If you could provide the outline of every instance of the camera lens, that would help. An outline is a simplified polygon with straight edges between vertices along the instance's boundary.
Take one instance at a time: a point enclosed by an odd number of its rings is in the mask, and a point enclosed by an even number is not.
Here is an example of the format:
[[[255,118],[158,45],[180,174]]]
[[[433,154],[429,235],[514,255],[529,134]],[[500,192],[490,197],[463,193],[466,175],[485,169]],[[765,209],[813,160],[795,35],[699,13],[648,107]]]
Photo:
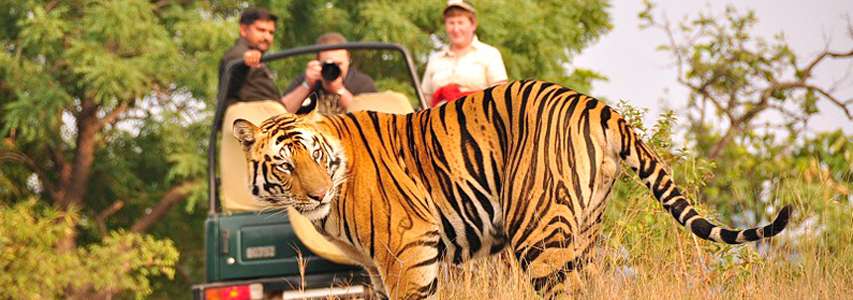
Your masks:
[[[327,81],[333,81],[338,78],[341,74],[341,70],[339,66],[335,63],[330,61],[328,61],[322,64],[321,74],[323,79]]]

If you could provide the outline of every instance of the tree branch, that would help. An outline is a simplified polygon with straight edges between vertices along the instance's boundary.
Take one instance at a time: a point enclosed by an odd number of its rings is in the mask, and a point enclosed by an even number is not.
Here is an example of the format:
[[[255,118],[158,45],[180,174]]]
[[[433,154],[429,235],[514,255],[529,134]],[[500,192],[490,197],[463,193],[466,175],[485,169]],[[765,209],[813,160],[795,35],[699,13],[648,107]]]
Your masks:
[[[849,119],[853,120],[853,116],[847,106],[847,102],[842,102],[821,88],[801,81],[795,82],[785,82],[775,83],[762,91],[759,102],[757,103],[749,110],[740,117],[732,121],[731,125],[720,141],[715,144],[709,154],[709,158],[713,159],[717,157],[725,146],[730,142],[734,135],[742,131],[746,126],[756,115],[769,107],[768,103],[771,95],[776,91],[783,90],[800,88],[813,90],[819,93],[841,108]]]
[[[112,215],[119,211],[124,205],[124,201],[118,200],[111,205],[107,208],[102,211],[96,216],[95,220],[101,235],[105,235],[107,231],[106,220],[108,218]]]
[[[828,55],[834,58],[840,58],[849,57],[853,57],[853,49],[850,50],[846,52],[829,52]]]
[[[186,199],[190,192],[198,183],[198,181],[188,181],[176,185],[171,188],[164,194],[156,205],[148,213],[143,216],[133,224],[130,230],[131,232],[144,233],[156,222],[164,217],[174,205]]]
[[[739,123],[736,127],[733,123],[727,130],[721,139],[713,146],[708,155],[708,159],[713,160],[717,158],[721,153],[724,147],[733,139],[736,134],[742,131]]]
[[[58,0],[53,0],[46,4],[45,9],[46,12],[50,12],[53,9],[58,5],[60,1]]]
[[[828,56],[834,58],[853,57],[853,49],[846,52],[831,52],[826,50],[818,55],[803,69],[802,74],[802,78],[807,78],[811,76],[811,73],[815,66]]]
[[[47,145],[47,149],[50,154],[51,159],[55,165],[54,169],[59,176],[59,180],[58,185],[63,187],[68,186],[69,182],[70,182],[71,170],[70,166],[61,150],[51,146],[52,145]],[[59,191],[61,195],[54,199],[55,202],[59,202],[64,196],[64,191]]]
[[[707,99],[711,101],[714,106],[720,111],[724,113],[730,120],[735,120],[734,116],[729,109],[723,106],[721,102],[707,91],[707,88],[722,76],[715,71],[715,75],[711,78],[705,81],[702,85],[698,87],[689,83],[681,78],[678,79],[679,82],[691,89],[700,94]]]
[[[847,107],[848,103],[853,103],[853,99],[843,102],[833,96],[829,93],[823,89],[816,86],[811,85],[805,84],[800,87],[813,90],[819,93],[842,109],[845,113],[848,119],[853,120],[853,115]]]
[[[727,144],[731,142],[735,135],[741,132],[752,119],[759,113],[765,110],[768,106],[769,99],[773,92],[782,89],[790,88],[795,83],[776,83],[763,90],[757,104],[756,102],[753,107],[738,118],[731,120],[730,125],[723,137],[713,146],[708,156],[712,160],[716,158]]]
[[[766,89],[762,94],[762,99],[763,103],[766,103],[769,96],[773,92],[777,90],[792,89],[802,88],[803,89],[813,90],[823,96],[843,110],[848,119],[853,120],[853,115],[847,107],[853,100],[853,99],[843,102],[822,88],[800,81],[797,82],[788,82],[778,83]],[[852,56],[853,52],[851,52]]]
[[[98,122],[96,129],[98,132],[102,129],[107,125],[114,125],[118,121],[121,114],[127,111],[130,106],[130,102],[123,102],[110,112]]]
[[[780,105],[768,104],[768,108],[775,110],[792,119],[799,122],[804,122],[807,118],[807,117],[800,115],[795,112],[788,109]]]
[[[669,20],[668,18],[664,18],[664,24],[657,25],[664,30],[668,37],[673,54],[676,56],[677,64],[677,72],[679,77],[683,74],[682,69],[683,61],[684,61],[681,49],[676,42],[673,31],[672,31]]]
[[[55,202],[60,196],[55,185],[50,180],[47,176],[46,172],[39,166],[30,157],[23,153],[16,151],[0,150],[0,161],[12,161],[20,163],[35,173],[39,179],[41,184]]]
[[[95,158],[95,153],[98,147],[97,134],[108,124],[114,124],[119,118],[130,106],[132,102],[123,102],[100,120],[97,116],[100,105],[90,98],[83,98],[81,102],[81,109],[76,116],[77,130],[76,148],[72,165],[63,164],[60,176],[61,189],[63,194],[59,203],[60,207],[65,208],[72,204],[81,205],[91,173],[91,168]],[[54,157],[58,161],[64,161]],[[54,156],[58,153],[54,151]]]

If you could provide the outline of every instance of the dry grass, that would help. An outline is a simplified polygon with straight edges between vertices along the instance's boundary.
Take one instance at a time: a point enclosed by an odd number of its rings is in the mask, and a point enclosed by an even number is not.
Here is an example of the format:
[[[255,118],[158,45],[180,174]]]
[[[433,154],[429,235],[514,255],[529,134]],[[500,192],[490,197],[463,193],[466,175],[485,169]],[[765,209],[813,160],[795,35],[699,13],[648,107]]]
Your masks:
[[[584,284],[570,296],[577,299],[853,299],[853,210],[849,204],[829,199],[793,193],[796,214],[786,232],[770,241],[760,245],[760,252],[755,243],[736,246],[723,245],[698,239],[675,222],[652,201],[636,199],[621,208],[609,208],[611,213],[618,213],[618,217],[605,218],[603,234],[594,259],[596,274],[584,274]],[[532,289],[525,274],[521,270],[507,251],[499,256],[470,262],[460,267],[446,267],[440,278],[438,299],[470,299],[487,300],[510,299],[541,299]],[[810,225],[806,219],[819,220]]]
[[[805,205],[797,205],[794,210],[799,212],[786,232],[757,248],[755,243],[735,246],[723,245],[697,239],[652,203],[647,206],[634,206],[623,211],[623,219],[605,221],[604,235],[595,252],[595,274],[584,274],[584,283],[569,298],[584,299],[853,299],[853,212],[848,205],[828,202],[832,207],[816,211],[813,207],[821,201],[812,201]],[[459,266],[443,265],[440,273],[437,299],[464,299],[487,300],[514,299],[542,299],[531,287],[527,277],[508,250],[497,256],[471,261]],[[804,219],[813,217],[821,219],[825,227],[807,225]]]
[[[686,253],[689,258],[685,263],[650,254],[648,259],[632,268],[634,272],[628,272],[626,266],[612,267],[603,267],[599,274],[585,276],[586,284],[573,295],[578,299],[795,299],[853,299],[853,270],[848,266],[840,265],[829,256],[805,258],[800,264],[765,260],[738,265],[725,270],[712,270],[697,257]],[[471,262],[459,267],[445,267],[441,275],[438,295],[438,299],[541,299],[532,290],[526,277],[508,255],[504,255]]]

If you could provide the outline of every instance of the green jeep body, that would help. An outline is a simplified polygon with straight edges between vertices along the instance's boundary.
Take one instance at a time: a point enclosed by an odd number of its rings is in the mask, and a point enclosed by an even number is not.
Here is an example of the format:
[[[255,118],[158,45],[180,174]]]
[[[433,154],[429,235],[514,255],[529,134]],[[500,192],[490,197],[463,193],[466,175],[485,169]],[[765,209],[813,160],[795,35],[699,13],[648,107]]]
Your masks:
[[[301,243],[293,230],[286,214],[276,213],[258,213],[249,212],[228,215],[221,214],[209,216],[205,224],[207,273],[206,277],[208,282],[278,276],[299,276],[305,274],[319,274],[358,271],[358,267],[335,264],[315,255]]]

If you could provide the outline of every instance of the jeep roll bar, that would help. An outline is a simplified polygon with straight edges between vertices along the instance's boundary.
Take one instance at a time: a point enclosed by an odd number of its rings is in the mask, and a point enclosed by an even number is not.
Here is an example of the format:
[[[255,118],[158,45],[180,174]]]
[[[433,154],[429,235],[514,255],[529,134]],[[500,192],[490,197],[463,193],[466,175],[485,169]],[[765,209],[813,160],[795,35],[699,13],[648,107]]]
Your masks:
[[[219,80],[216,102],[216,106],[211,133],[210,133],[208,153],[209,214],[214,214],[221,211],[219,200],[217,169],[217,149],[218,135],[222,128],[222,124],[226,107],[227,88],[234,67],[243,63],[243,59],[239,58],[227,62]],[[375,49],[380,50],[394,50],[400,52],[405,59],[406,65],[410,75],[411,82],[422,108],[427,108],[428,104],[423,96],[413,60],[408,50],[398,44],[378,42],[350,42],[341,44],[327,45],[316,45],[289,49],[264,55],[260,62],[269,62],[293,56],[329,50],[336,50],[340,49],[355,50]]]

